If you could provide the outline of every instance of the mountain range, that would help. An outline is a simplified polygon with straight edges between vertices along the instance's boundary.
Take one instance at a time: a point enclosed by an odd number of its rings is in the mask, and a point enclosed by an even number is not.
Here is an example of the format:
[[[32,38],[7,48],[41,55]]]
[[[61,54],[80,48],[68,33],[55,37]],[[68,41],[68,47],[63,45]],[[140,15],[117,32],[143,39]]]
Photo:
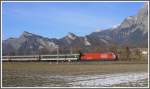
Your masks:
[[[73,50],[75,52],[82,50],[86,51],[90,50],[94,50],[99,48],[106,48],[110,47],[114,45],[119,46],[141,47],[147,48],[148,46],[148,5],[146,2],[144,5],[139,11],[136,15],[132,16],[128,16],[128,17],[124,19],[122,23],[116,27],[111,28],[102,30],[101,31],[93,32],[92,33],[85,36],[78,36],[74,34],[69,32],[67,35],[62,38],[58,39],[54,38],[48,38],[44,37],[24,31],[20,37],[16,38],[10,38],[2,41],[2,51],[3,55],[18,55],[37,54],[45,54],[56,53],[56,52],[59,48],[59,52],[62,53],[67,53],[71,51],[69,50]]]

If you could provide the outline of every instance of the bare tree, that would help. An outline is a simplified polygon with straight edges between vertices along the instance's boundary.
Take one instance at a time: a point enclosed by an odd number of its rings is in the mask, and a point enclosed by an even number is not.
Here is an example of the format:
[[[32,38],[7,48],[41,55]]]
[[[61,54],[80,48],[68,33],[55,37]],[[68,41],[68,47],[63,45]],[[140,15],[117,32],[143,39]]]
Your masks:
[[[126,50],[126,59],[129,60],[130,60],[130,56],[131,52],[129,47],[127,45]]]

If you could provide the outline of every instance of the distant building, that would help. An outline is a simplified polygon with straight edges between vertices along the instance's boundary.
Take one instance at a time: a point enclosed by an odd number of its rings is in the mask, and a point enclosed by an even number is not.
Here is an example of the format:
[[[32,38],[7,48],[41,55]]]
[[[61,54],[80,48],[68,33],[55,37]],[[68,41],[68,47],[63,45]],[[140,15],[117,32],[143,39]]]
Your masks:
[[[146,51],[142,51],[143,56],[144,55],[147,55],[149,53]]]

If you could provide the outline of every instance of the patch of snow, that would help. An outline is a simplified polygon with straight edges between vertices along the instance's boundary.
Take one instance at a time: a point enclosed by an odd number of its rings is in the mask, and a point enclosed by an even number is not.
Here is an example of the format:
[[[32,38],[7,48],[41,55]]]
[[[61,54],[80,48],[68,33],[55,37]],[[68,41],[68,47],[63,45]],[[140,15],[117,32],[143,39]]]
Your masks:
[[[43,39],[39,39],[38,41],[44,46],[46,46],[46,44]]]
[[[138,18],[137,17],[136,15],[134,18],[136,22]]]
[[[106,44],[107,44],[109,43],[105,40],[103,39],[99,39]]]
[[[142,34],[144,35],[148,32],[144,30]]]
[[[114,84],[118,84],[123,83],[133,82],[138,80],[147,79],[148,77],[148,73],[140,72],[142,73],[119,73],[113,74],[97,75],[93,75],[85,76],[77,77],[75,78],[75,82],[70,83],[74,86],[90,87],[97,87],[102,86],[102,87],[106,86],[110,86]]]
[[[86,37],[84,38],[85,44],[86,46],[90,46],[91,44]]]
[[[70,34],[69,34],[66,36],[73,40],[77,39],[76,38],[76,37]]]
[[[45,78],[49,80],[58,80],[58,79],[62,80],[66,82],[65,84],[68,86],[68,85],[72,87],[108,87],[113,85],[116,84],[126,83],[139,81],[144,79],[148,79],[148,74],[149,76],[148,72],[126,72],[122,73],[116,73],[108,74],[104,74],[96,75],[98,74],[88,75],[83,75],[67,76],[58,75],[48,76],[44,76],[38,75],[40,76],[36,75],[39,77]]]
[[[55,47],[56,46],[54,42],[47,42],[48,44],[48,46],[52,47],[50,46]]]
[[[135,19],[131,16],[128,16],[127,19],[130,20]]]
[[[65,38],[67,42],[67,43],[71,44],[71,42],[69,38],[65,37]]]
[[[101,29],[96,29],[95,33],[96,32],[101,32]]]
[[[33,34],[25,31],[24,33],[23,31],[23,35],[26,36],[32,36]]]
[[[132,31],[131,29],[131,33],[135,32],[137,29],[133,29]]]
[[[39,48],[40,49],[44,48],[44,47],[40,45]]]
[[[113,29],[118,27],[120,24],[116,24],[118,25],[115,25],[112,27]]]
[[[98,37],[102,39],[112,40],[112,38],[111,37],[106,35],[107,36],[103,36],[99,35]]]

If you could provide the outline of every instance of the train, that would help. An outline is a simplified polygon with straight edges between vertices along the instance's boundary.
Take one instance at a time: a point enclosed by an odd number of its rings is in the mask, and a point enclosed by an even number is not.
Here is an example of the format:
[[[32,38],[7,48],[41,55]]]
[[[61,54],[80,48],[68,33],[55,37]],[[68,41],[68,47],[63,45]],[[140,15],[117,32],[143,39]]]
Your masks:
[[[78,60],[85,61],[96,61],[100,60],[105,61],[115,61],[119,58],[118,57],[115,53],[111,52],[99,52],[95,53],[89,52],[91,53],[81,53],[80,55],[80,59]]]
[[[26,56],[3,56],[2,59],[3,57],[3,61],[115,61],[119,58],[118,57],[115,53],[111,52],[96,52],[98,53],[90,52],[83,52],[85,53],[73,54],[61,54],[57,55],[59,54],[55,55],[32,55],[28,56],[30,55]]]

